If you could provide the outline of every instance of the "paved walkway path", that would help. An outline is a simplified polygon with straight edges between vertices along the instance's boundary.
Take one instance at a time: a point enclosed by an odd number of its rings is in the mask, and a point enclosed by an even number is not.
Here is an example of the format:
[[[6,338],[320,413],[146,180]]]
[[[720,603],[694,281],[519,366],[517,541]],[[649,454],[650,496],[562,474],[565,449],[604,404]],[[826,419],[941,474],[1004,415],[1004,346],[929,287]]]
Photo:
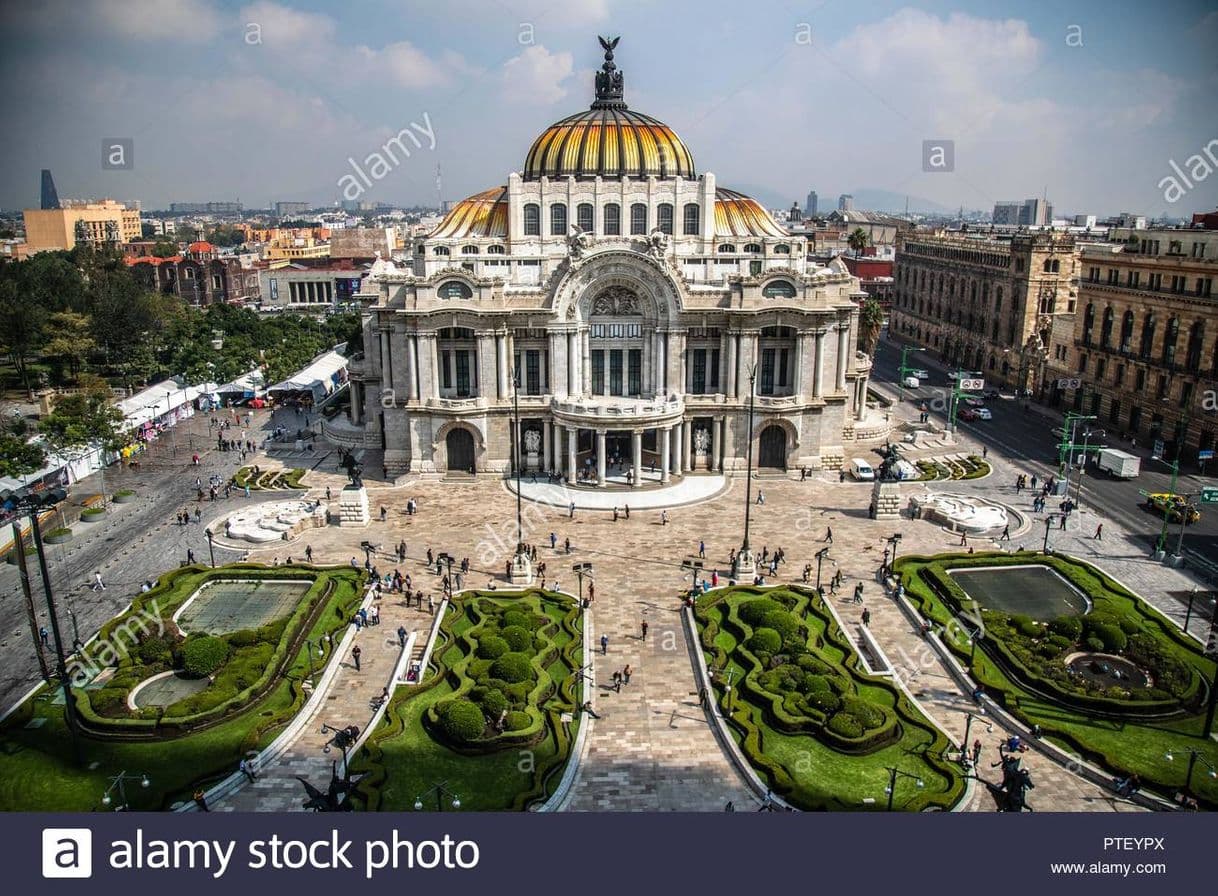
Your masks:
[[[632,512],[676,507],[703,501],[723,491],[727,486],[727,478],[718,474],[699,474],[686,477],[662,487],[657,485],[638,489],[622,487],[601,489],[585,487],[569,488],[561,484],[550,484],[540,481],[534,482],[521,478],[521,494],[527,500],[567,509],[573,500],[578,510],[608,510],[629,506]],[[514,494],[516,485],[514,480],[507,480],[507,486]]]

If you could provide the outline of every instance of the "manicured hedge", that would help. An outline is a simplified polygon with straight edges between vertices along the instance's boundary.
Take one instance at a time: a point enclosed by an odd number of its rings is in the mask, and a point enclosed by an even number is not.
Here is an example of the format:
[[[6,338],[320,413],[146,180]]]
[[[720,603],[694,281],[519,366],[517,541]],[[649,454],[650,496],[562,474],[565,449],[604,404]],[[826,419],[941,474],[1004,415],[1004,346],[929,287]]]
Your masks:
[[[186,641],[183,653],[183,670],[188,676],[198,678],[207,676],[219,669],[228,657],[230,649],[226,641],[215,636],[204,635],[190,638]]]

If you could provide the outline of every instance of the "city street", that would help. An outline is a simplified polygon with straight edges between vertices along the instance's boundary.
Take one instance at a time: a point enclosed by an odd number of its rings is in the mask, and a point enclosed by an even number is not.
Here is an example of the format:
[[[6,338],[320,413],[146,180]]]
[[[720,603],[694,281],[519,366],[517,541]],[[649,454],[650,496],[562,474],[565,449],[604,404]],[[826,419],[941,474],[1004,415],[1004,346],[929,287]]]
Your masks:
[[[995,419],[988,421],[957,421],[957,428],[1013,462],[1023,462],[1027,473],[1042,477],[1058,473],[1058,434],[1065,414],[1032,401],[1029,410],[1023,410],[1023,402],[1007,397],[986,402]],[[1100,443],[1142,456],[1142,469],[1138,478],[1127,481],[1113,479],[1090,465],[1081,480],[1081,507],[1118,522],[1137,537],[1149,556],[1162,530],[1162,519],[1146,510],[1141,492],[1169,492],[1172,474],[1168,465],[1150,458],[1149,446],[1122,444],[1112,431]],[[1218,506],[1201,508],[1201,520],[1184,528],[1183,552],[1189,566],[1218,587]],[[926,402],[932,417],[939,425],[946,425],[950,392],[947,368],[930,351],[909,351],[906,364],[930,372],[929,384],[905,392],[907,401]],[[876,355],[872,381],[897,388],[901,344],[881,339]],[[1218,485],[1218,477],[1182,470],[1176,486],[1176,493],[1198,495],[1202,485]],[[1169,527],[1167,545],[1169,555],[1176,550],[1181,528],[1178,524]],[[1077,467],[1071,473],[1071,498],[1079,492]],[[1090,424],[1094,430],[1105,431],[1103,420]],[[1081,443],[1083,426],[1080,422],[1076,436]]]

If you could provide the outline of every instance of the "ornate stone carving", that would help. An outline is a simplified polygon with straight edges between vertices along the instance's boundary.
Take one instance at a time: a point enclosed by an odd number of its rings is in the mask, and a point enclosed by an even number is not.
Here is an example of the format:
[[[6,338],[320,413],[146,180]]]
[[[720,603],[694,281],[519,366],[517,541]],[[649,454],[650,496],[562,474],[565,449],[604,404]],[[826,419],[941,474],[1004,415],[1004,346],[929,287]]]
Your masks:
[[[638,295],[627,287],[619,285],[607,287],[594,298],[592,305],[592,315],[620,316],[635,315],[640,314]]]
[[[704,427],[699,427],[694,432],[693,439],[695,454],[699,456],[704,456],[710,454],[711,440],[711,436],[709,430]]]
[[[570,259],[575,260],[579,259],[592,246],[592,235],[582,231],[577,226],[572,225],[570,233],[567,239],[568,253]]]
[[[649,254],[656,258],[664,258],[667,252],[668,246],[668,235],[658,228],[654,228],[651,232],[648,239],[649,249]]]
[[[541,444],[541,434],[536,430],[526,430],[523,436],[523,440],[526,453],[531,454],[536,454],[540,452]]]

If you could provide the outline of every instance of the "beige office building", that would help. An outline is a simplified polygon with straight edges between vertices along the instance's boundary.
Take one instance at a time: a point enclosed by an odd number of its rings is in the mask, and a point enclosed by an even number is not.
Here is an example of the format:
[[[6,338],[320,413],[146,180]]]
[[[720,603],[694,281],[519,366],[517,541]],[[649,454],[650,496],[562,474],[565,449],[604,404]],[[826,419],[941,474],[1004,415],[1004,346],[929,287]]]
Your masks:
[[[140,239],[142,235],[139,209],[129,209],[124,204],[112,199],[105,199],[95,202],[66,201],[61,209],[24,209],[27,254],[51,250],[70,250],[80,243],[89,243],[93,245],[129,243]]]

